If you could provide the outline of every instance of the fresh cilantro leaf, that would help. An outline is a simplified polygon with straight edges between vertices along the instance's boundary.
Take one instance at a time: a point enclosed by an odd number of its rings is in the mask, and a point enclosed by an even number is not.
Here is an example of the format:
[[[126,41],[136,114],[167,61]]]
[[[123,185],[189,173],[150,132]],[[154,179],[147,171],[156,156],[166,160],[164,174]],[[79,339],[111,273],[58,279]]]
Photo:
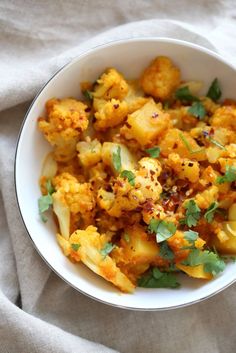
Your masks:
[[[107,243],[106,243],[102,249],[100,251],[101,255],[105,257],[104,258],[115,248],[115,245],[109,242]]]
[[[124,170],[123,170],[120,175],[122,177],[127,179],[130,184],[130,185],[134,186],[135,184],[135,175],[132,171]]]
[[[188,86],[186,86],[179,88],[175,93],[175,97],[179,100],[188,102],[199,101],[199,100],[196,96],[192,95],[190,91]]]
[[[158,255],[162,257],[162,258],[166,260],[170,260],[170,261],[174,259],[174,253],[166,241],[163,241],[161,244],[160,242],[159,253]]]
[[[220,98],[222,94],[218,79],[216,77],[211,84],[207,93],[207,97],[211,98],[212,100],[216,102]]]
[[[148,230],[153,233],[156,233],[156,239],[157,243],[163,242],[164,241],[171,237],[176,231],[177,228],[176,227],[174,223],[161,220],[151,219],[150,224],[149,222]]]
[[[155,147],[144,150],[150,155],[150,157],[154,158],[158,158],[160,155],[160,147],[157,146]]]
[[[204,116],[205,118],[206,112],[206,111],[202,103],[200,102],[194,102],[190,108],[188,109],[188,113],[189,113],[194,116],[200,120],[203,120]]]
[[[204,265],[204,271],[212,274],[215,275],[218,273],[223,271],[225,267],[225,264],[223,260],[216,254],[207,250],[201,251],[198,249],[193,249],[189,254],[187,258],[187,259],[182,262],[185,265],[189,266],[193,266]]]
[[[121,168],[121,149],[119,145],[116,152],[113,152],[112,156],[112,160],[114,167],[117,172],[120,172]]]
[[[82,92],[84,96],[88,101],[92,101],[93,100],[93,96],[91,92],[88,90],[86,90]]]
[[[46,223],[47,219],[44,214],[44,212],[48,210],[53,203],[53,200],[51,195],[49,194],[42,196],[38,199],[38,207],[40,215],[41,218],[44,223],[45,221]]]
[[[206,222],[211,223],[213,221],[214,215],[218,207],[218,203],[217,202],[213,202],[207,209],[204,215],[204,218],[208,221]]]
[[[73,243],[72,242],[71,247],[74,251],[78,251],[78,249],[79,249],[81,245],[78,243]]]
[[[50,179],[49,178],[46,182],[46,188],[48,192],[49,195],[50,193],[50,195],[54,193],[55,191],[54,187],[53,187]]]
[[[217,183],[221,184],[227,182],[232,182],[236,181],[236,167],[227,165],[226,167],[226,171],[224,176],[221,176],[217,177]]]
[[[181,285],[177,282],[176,276],[172,273],[162,272],[157,268],[155,267],[148,273],[142,276],[138,281],[138,285],[139,287],[150,288],[177,288]]]
[[[197,234],[199,233],[191,230],[186,231],[184,233],[184,237],[190,244],[194,244],[197,239],[199,234]]]
[[[200,219],[201,211],[199,207],[197,205],[194,200],[189,200],[185,205],[186,212],[185,217],[180,223],[183,224],[187,224],[188,226],[189,227],[196,226],[199,219]]]

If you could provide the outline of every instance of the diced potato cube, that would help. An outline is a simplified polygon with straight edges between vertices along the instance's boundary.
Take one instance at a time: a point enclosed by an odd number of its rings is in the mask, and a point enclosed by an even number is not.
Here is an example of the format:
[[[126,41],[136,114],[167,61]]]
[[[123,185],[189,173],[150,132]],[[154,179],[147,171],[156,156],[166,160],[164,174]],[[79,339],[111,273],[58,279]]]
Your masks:
[[[224,240],[222,237],[221,242],[218,236],[213,238],[212,241],[212,245],[215,246],[216,250],[223,254],[231,254],[235,255],[236,253],[236,221],[230,221],[226,222],[223,222],[223,233],[224,231],[227,237],[227,240],[223,241]]]
[[[213,278],[212,274],[205,272],[204,269],[203,265],[194,266],[194,267],[182,265],[183,264],[176,264],[176,267],[187,274],[191,277],[196,278],[209,280]]]
[[[142,108],[134,112],[128,116],[127,127],[128,125],[128,133],[131,137],[139,142],[143,146],[147,145],[158,138],[163,132],[171,126],[169,114],[161,110],[160,106],[155,103],[153,99],[150,99]]]

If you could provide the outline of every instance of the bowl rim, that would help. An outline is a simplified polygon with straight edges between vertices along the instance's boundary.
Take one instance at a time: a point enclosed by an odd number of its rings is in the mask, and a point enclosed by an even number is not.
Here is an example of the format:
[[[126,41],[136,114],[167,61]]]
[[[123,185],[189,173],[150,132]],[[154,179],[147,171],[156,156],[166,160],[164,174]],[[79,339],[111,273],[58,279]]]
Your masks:
[[[178,39],[165,37],[155,37],[146,36],[142,37],[138,37],[112,40],[97,45],[85,50],[71,59],[59,68],[46,82],[38,91],[27,110],[23,119],[16,142],[14,162],[14,188],[16,197],[16,201],[21,219],[33,246],[37,252],[50,269],[60,278],[64,281],[71,287],[86,296],[96,301],[116,308],[137,311],[165,311],[183,308],[206,300],[218,294],[229,287],[236,282],[236,278],[217,290],[209,294],[194,300],[185,303],[169,306],[158,308],[152,307],[144,308],[121,305],[109,302],[96,297],[91,294],[84,291],[74,285],[59,272],[47,261],[42,252],[41,252],[32,238],[29,230],[26,225],[21,209],[17,189],[17,169],[18,149],[21,141],[21,137],[25,124],[30,113],[39,96],[53,79],[64,69],[72,65],[83,57],[84,57],[97,50],[109,47],[118,44],[124,44],[128,42],[156,42],[154,43],[163,42],[173,44],[178,44],[181,46],[190,47],[213,57],[235,70],[236,68],[233,64],[224,59],[220,54],[203,46],[187,41]]]

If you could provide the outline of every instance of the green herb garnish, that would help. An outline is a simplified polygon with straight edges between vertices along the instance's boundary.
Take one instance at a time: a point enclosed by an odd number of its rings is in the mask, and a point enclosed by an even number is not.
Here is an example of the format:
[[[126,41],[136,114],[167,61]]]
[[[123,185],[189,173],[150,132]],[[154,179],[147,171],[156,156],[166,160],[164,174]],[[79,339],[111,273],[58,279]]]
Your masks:
[[[144,150],[150,155],[150,157],[154,158],[158,158],[160,155],[160,147],[156,147],[158,146]]]
[[[176,288],[180,286],[180,285],[177,281],[176,276],[172,273],[162,272],[156,267],[155,267],[148,273],[142,276],[138,281],[138,285],[139,287],[150,288]]]
[[[213,202],[207,209],[205,215],[204,213],[204,218],[206,219],[208,223],[211,223],[212,222],[216,211],[218,207],[218,203],[217,202]]]
[[[186,138],[182,133],[179,133],[179,136],[187,149],[190,153],[191,154],[193,154],[201,152],[203,150],[202,148],[198,150],[193,151],[193,150],[190,144]]]
[[[163,242],[164,241],[171,237],[176,231],[177,228],[176,227],[174,223],[172,222],[162,221],[164,220],[151,219],[151,220],[148,227],[149,232],[154,233],[156,233],[156,239],[157,243]]]
[[[93,99],[92,91],[91,93],[89,90],[86,90],[82,92],[84,96],[87,100],[91,102]]]
[[[162,241],[164,242],[160,243],[159,252],[159,256],[166,260],[170,260],[169,261],[173,260],[175,256],[174,253],[166,241]]]
[[[200,120],[203,120],[206,114],[206,111],[202,103],[197,101],[198,102],[194,102],[190,108],[188,109],[188,113],[189,113]]]
[[[179,100],[189,102],[199,101],[199,98],[195,97],[197,96],[192,95],[190,91],[188,86],[186,86],[179,88],[175,93],[175,97]]]
[[[222,145],[222,144],[211,137],[209,135],[209,141],[218,147],[224,150],[226,150],[225,146]]]
[[[101,255],[105,258],[115,247],[115,245],[109,242],[107,243],[106,243],[102,249],[100,251]]]
[[[122,147],[118,146],[117,151],[112,153],[112,159],[113,165],[116,171],[119,172],[120,172],[121,168],[121,148]]]
[[[219,85],[219,82],[217,78],[215,78],[211,84],[211,85],[207,93],[207,97],[211,98],[212,100],[216,102],[220,98],[222,94],[221,89]]]
[[[135,175],[132,171],[124,170],[123,170],[120,175],[123,178],[127,179],[131,186],[134,186],[135,184]]]
[[[221,184],[227,182],[232,182],[236,181],[236,167],[227,165],[226,167],[226,171],[224,176],[221,176],[217,177],[217,183]]]
[[[46,221],[47,223],[47,218],[44,214],[50,207],[53,203],[53,200],[51,195],[55,192],[55,190],[51,183],[51,180],[47,180],[46,183],[46,189],[48,193],[45,195],[41,196],[38,200],[38,208],[41,220],[45,223]]]
[[[201,215],[201,211],[199,207],[197,205],[194,200],[189,200],[184,206],[186,210],[185,218],[179,221],[182,225],[184,224],[188,225],[188,227],[196,226],[198,221],[199,220]]]
[[[199,235],[198,232],[192,231],[193,230],[189,230],[184,232],[184,237],[190,244],[194,245],[195,241],[197,240]]]
[[[74,251],[78,251],[78,249],[79,249],[81,245],[78,243],[73,243],[72,242],[71,247]]]
[[[225,264],[223,260],[215,253],[207,250],[201,251],[198,249],[193,249],[189,254],[187,258],[187,259],[182,262],[183,265],[192,266],[197,266],[203,264],[204,266],[204,271],[212,274],[215,275],[218,273],[223,271],[225,267]]]

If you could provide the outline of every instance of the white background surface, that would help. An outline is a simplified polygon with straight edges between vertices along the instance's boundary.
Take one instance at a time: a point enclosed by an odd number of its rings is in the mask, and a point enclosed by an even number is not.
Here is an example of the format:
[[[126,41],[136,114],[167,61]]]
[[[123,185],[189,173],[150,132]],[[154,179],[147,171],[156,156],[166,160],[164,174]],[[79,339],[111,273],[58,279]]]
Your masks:
[[[0,109],[10,108],[0,114],[0,175],[1,203],[0,232],[0,353],[37,352],[64,352],[107,352],[111,350],[85,340],[80,337],[101,343],[124,353],[188,352],[230,353],[235,350],[236,340],[233,327],[236,317],[236,306],[235,285],[208,301],[186,308],[168,312],[147,313],[126,311],[112,308],[94,301],[76,292],[50,271],[34,250],[20,219],[15,200],[13,178],[13,163],[16,139],[26,109],[37,90],[58,68],[85,49],[111,39],[132,36],[168,36],[193,41],[209,47],[214,47],[233,62],[236,55],[235,1],[216,0],[212,1],[115,1],[0,1]],[[84,41],[112,27],[133,21],[155,19],[141,23],[129,24],[98,36],[89,42]],[[21,295],[22,311],[15,305]]]

